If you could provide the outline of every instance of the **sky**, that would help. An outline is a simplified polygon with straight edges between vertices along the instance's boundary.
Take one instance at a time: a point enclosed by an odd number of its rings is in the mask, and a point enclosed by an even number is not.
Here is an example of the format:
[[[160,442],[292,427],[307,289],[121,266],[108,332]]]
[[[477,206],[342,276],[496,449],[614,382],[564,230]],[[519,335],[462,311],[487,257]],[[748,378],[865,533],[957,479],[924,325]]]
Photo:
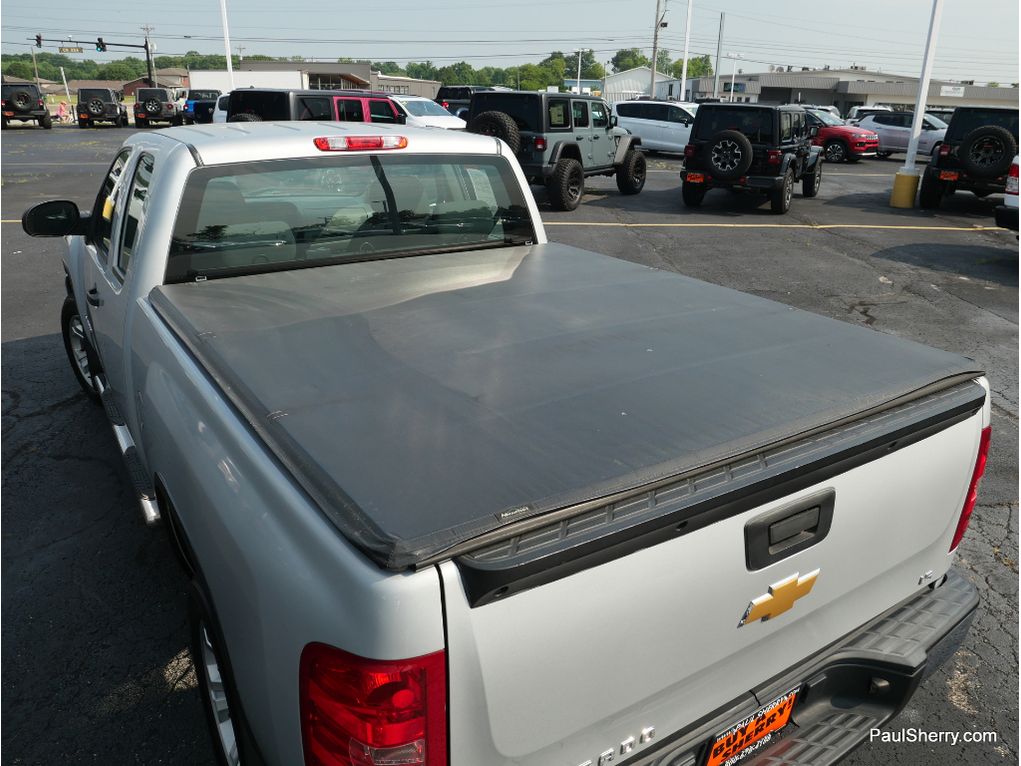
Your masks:
[[[554,50],[594,49],[596,58],[606,64],[618,48],[640,47],[650,56],[657,0],[384,0],[324,3],[313,0],[226,0],[232,52],[335,60],[340,57],[377,61],[430,61],[439,66],[464,60],[475,66],[508,66],[537,62]],[[769,65],[843,68],[855,64],[873,70],[917,76],[920,71],[932,4],[931,0],[771,0],[767,3],[744,0],[693,0],[690,55],[715,54],[721,12],[726,13],[723,53],[742,54],[737,66],[744,72],[765,72]],[[141,42],[142,25],[151,24],[158,54],[224,53],[219,0],[108,0],[86,5],[77,0],[4,0],[0,20],[2,53],[27,52],[36,32],[47,38]],[[933,74],[937,79],[1018,82],[1019,0],[944,0]],[[684,0],[662,0],[667,8],[660,43],[677,59],[682,54],[687,4]],[[140,53],[112,49],[103,55],[88,47],[80,57],[103,61]],[[719,68],[729,74],[732,65],[728,59]],[[56,51],[56,43],[44,43],[46,50]]]

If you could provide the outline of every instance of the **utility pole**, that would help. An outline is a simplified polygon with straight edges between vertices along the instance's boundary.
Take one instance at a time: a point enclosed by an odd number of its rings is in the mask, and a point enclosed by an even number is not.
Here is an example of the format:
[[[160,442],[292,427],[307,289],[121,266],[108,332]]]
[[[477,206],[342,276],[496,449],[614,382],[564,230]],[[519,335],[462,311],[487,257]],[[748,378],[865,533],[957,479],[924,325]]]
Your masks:
[[[663,21],[666,11],[661,12],[661,0],[657,0],[656,6],[654,32],[652,55],[652,71],[650,83],[650,96],[655,97],[656,72],[658,49],[658,38],[660,26],[666,26]]]
[[[688,67],[689,45],[692,12],[693,0],[688,0],[685,30],[684,46],[682,70],[682,80],[681,101],[688,101],[686,89]]]
[[[577,80],[576,78],[577,93],[580,95],[582,91],[581,88],[581,65],[582,59],[583,49],[579,49],[576,51],[578,55],[577,70]]]
[[[226,7],[226,0],[220,0],[220,6],[224,41],[226,57],[226,64],[230,83],[231,91],[235,87],[233,71],[227,14]]]
[[[64,69],[61,65],[60,69],[62,80],[64,87],[69,106],[73,107],[73,103],[71,99]]]
[[[35,52],[34,48],[30,48],[30,50],[32,57],[34,72],[35,83],[37,87],[41,93],[41,87],[36,58]]]
[[[722,45],[724,30],[725,14],[721,12],[716,60],[714,75],[714,85],[713,98],[719,98],[719,85]]]
[[[156,87],[156,79],[155,79],[149,34],[155,29],[149,25],[144,25],[141,28],[145,35],[144,44],[144,49],[146,58],[147,72],[147,78],[149,87]]]
[[[237,48],[239,59],[239,64],[244,61],[243,60],[243,51],[246,49],[242,46],[237,46]]]

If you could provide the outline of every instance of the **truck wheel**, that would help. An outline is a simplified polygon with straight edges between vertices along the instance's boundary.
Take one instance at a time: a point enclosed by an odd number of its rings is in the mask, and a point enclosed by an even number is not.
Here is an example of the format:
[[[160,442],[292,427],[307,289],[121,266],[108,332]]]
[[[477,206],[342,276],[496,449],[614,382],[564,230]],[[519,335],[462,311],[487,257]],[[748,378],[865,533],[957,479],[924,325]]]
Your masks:
[[[788,212],[790,208],[793,193],[794,179],[794,174],[792,170],[789,170],[785,173],[782,185],[778,188],[770,191],[770,201],[771,211],[776,214],[784,214]]]
[[[136,115],[134,123],[137,129],[144,129],[148,127],[149,123],[146,118],[138,117]]]
[[[822,171],[823,162],[821,156],[816,162],[813,171],[810,175],[804,175],[802,181],[802,193],[803,197],[810,198],[817,196],[821,185]]]
[[[210,728],[217,761],[221,766],[260,766],[263,762],[257,752],[252,735],[243,714],[219,628],[207,599],[198,583],[192,581],[189,609],[189,620],[191,628],[191,653],[202,703]]]
[[[476,115],[467,126],[467,130],[472,133],[486,135],[502,139],[508,146],[513,154],[517,154],[521,147],[521,135],[517,124],[511,116],[506,113],[498,111],[487,111]]]
[[[889,151],[877,151],[876,156],[880,159],[885,159],[889,158],[893,153]]]
[[[61,328],[64,345],[73,373],[84,393],[95,403],[100,402],[96,378],[92,371],[98,368],[97,359],[85,332],[84,325],[73,297],[66,297],[61,313]]]
[[[824,146],[824,153],[826,161],[838,163],[847,161],[849,152],[845,143],[839,140],[830,140]]]
[[[558,161],[551,176],[547,182],[547,189],[550,202],[554,210],[570,211],[576,209],[579,205],[584,191],[584,175],[581,163],[574,159],[565,158]]]
[[[682,198],[686,207],[693,208],[700,207],[707,191],[704,184],[696,184],[685,181],[682,184]]]
[[[938,180],[938,169],[931,173],[928,167],[923,174],[919,191],[919,206],[923,209],[935,210],[939,208],[944,194],[944,183]]]
[[[616,183],[621,194],[632,195],[640,193],[644,186],[646,179],[646,161],[642,152],[632,149],[628,149],[621,164],[616,169]]]

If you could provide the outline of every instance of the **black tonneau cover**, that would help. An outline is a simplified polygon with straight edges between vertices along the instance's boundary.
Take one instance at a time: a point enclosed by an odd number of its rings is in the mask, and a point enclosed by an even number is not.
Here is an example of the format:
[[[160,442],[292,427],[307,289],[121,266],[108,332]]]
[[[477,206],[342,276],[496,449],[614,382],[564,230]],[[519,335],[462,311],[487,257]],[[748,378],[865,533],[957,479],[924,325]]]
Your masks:
[[[356,263],[158,287],[151,302],[283,463],[342,533],[382,567],[405,569],[501,525],[653,482],[867,413],[899,399],[982,374],[972,360],[704,282],[556,244]]]

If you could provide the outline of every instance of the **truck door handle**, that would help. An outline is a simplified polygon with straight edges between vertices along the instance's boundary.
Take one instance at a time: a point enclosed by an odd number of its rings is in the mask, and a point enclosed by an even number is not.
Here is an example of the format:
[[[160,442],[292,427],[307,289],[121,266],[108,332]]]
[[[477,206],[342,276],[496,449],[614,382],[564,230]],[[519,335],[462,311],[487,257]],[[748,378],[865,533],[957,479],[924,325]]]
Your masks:
[[[592,135],[592,140],[599,140],[601,137],[598,135],[594,135],[593,137]]]
[[[98,307],[102,305],[102,300],[99,296],[97,287],[94,286],[87,291],[86,298],[87,301],[91,306]]]
[[[577,136],[576,139],[578,141],[583,141],[585,137],[583,136]]]

